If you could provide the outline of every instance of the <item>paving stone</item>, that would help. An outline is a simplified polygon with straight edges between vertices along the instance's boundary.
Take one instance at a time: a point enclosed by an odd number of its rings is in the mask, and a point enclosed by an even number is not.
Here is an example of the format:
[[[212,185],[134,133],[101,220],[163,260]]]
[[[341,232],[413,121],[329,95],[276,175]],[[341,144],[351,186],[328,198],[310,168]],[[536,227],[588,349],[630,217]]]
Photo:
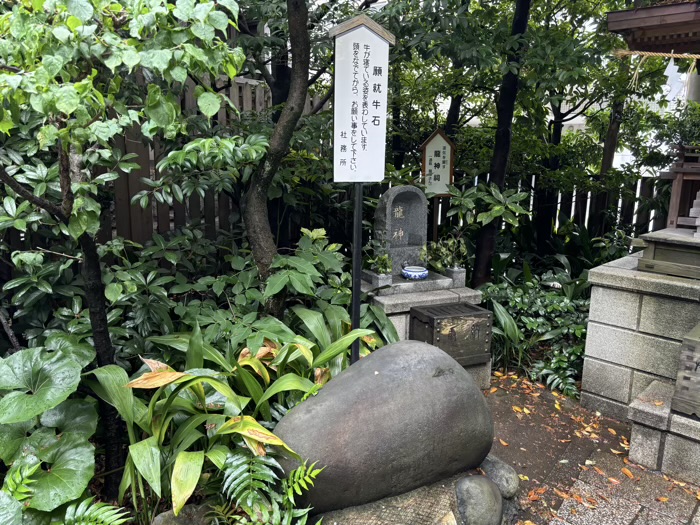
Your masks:
[[[454,293],[450,290],[440,290],[436,291],[417,294],[412,293],[391,295],[375,297],[373,299],[374,304],[380,306],[384,311],[388,315],[396,313],[405,313],[409,312],[411,307],[416,306],[428,306],[437,304],[450,303],[454,304],[459,302],[459,296]]]
[[[632,462],[654,470],[660,469],[662,436],[662,432],[639,424],[634,424],[631,437],[629,458]]]
[[[689,300],[700,301],[700,281],[640,271],[636,270],[639,256],[629,256],[593,269],[589,273],[589,281],[595,285],[640,293],[661,295]]]
[[[595,412],[599,412],[604,415],[621,421],[627,421],[628,406],[626,404],[614,401],[585,391],[581,393],[581,405],[587,409]]]
[[[608,453],[601,450],[593,454],[590,459],[594,465],[603,471],[605,475],[601,475],[593,468],[581,473],[580,479],[585,482],[600,489],[602,494],[612,501],[627,501],[647,508],[654,512],[686,521],[690,519],[697,501],[694,493],[689,494],[665,479],[659,472],[644,470],[634,465],[625,464],[622,458]],[[622,472],[622,468],[627,468],[633,475],[635,479],[630,479]],[[658,497],[669,497],[667,502],[657,501]],[[608,480],[612,477],[620,483],[614,484]]]
[[[693,329],[700,318],[700,302],[674,299],[667,297],[645,295],[642,300],[642,304],[638,331],[662,336],[681,341],[685,335]]]
[[[649,510],[651,509],[643,508],[638,515],[633,525],[675,525],[688,523],[685,519],[671,517]]]
[[[663,461],[662,464],[662,470],[674,478],[698,484],[700,483],[700,443],[695,442],[669,433],[666,438]]]
[[[636,293],[597,286],[593,286],[591,296],[591,302],[589,314],[589,320],[629,329],[636,330],[638,321],[639,309],[642,295]]]
[[[671,402],[674,391],[673,385],[659,381],[654,381],[636,398],[630,403],[628,418],[636,423],[640,423],[646,426],[660,430],[667,430],[670,423]]]
[[[584,361],[583,374],[583,383],[587,392],[595,394],[627,404],[629,401],[632,377],[632,369],[598,360],[588,356]]]
[[[676,378],[681,346],[680,342],[673,341],[589,321],[585,352],[587,356],[670,378]],[[587,390],[585,382],[582,389]]]
[[[578,480],[574,484],[570,492],[578,494],[585,500],[590,497],[597,502],[596,508],[590,508],[579,503],[573,498],[565,500],[558,512],[559,519],[552,520],[548,525],[562,525],[561,519],[571,525],[628,525],[632,523],[640,509],[640,505],[621,499],[606,502],[600,495],[601,489]]]

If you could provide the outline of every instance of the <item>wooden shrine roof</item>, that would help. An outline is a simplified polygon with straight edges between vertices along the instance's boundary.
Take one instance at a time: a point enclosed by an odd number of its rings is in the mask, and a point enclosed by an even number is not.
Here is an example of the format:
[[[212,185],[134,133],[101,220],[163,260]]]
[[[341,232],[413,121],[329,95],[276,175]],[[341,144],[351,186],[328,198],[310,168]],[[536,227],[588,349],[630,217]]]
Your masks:
[[[628,10],[608,12],[607,16],[608,28],[610,32],[621,34],[627,42],[631,50],[643,51],[689,53],[700,53],[700,0],[687,1],[669,0],[662,0],[662,2],[651,6]]]

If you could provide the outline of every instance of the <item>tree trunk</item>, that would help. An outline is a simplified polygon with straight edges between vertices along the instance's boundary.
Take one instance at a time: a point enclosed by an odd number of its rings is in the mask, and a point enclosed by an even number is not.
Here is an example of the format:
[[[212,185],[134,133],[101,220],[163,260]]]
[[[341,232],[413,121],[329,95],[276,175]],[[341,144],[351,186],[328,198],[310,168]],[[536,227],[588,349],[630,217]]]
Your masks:
[[[105,290],[99,256],[95,242],[87,233],[78,238],[83,252],[82,272],[86,302],[88,307],[94,345],[96,350],[97,362],[100,367],[115,363],[115,354],[109,333],[105,297]],[[103,443],[105,454],[105,471],[109,473],[104,479],[103,498],[109,501],[117,500],[122,473],[121,469],[124,463],[122,441],[123,430],[116,408],[100,400],[99,409]]]
[[[490,171],[490,181],[503,189],[510,154],[512,138],[512,122],[518,89],[519,68],[515,73],[509,70],[503,77],[497,102],[497,125],[493,155],[491,160]],[[475,262],[472,278],[472,286],[477,287],[490,280],[491,268],[495,247],[495,241],[497,233],[500,228],[500,221],[493,221],[479,231],[477,240]],[[516,4],[511,33],[514,36],[524,34],[527,28],[531,4],[531,0],[516,0]],[[517,48],[508,54],[507,61],[519,64],[521,60],[522,48]]]
[[[598,177],[599,182],[604,184],[607,175],[613,165],[614,158],[617,147],[620,128],[624,107],[624,98],[619,98],[612,102],[610,119],[603,147],[603,156],[600,171]],[[610,218],[610,208],[617,205],[617,201],[615,198],[616,193],[602,190],[598,190],[593,196],[590,212],[589,221],[589,232],[592,237],[603,235],[612,225]]]
[[[310,52],[310,42],[307,28],[308,18],[308,9],[304,0],[287,0],[287,12],[292,60],[292,67],[290,79],[288,97],[271,136],[268,154],[257,173],[253,176],[244,199],[243,219],[254,259],[263,280],[270,276],[270,266],[277,250],[268,215],[267,193],[271,183],[288,149],[295,128],[305,106],[308,87]]]
[[[535,192],[535,203],[534,224],[536,236],[538,254],[542,256],[550,253],[551,249],[550,243],[555,226],[558,192],[543,182],[543,174],[537,177]],[[561,143],[563,128],[562,115],[560,105],[552,104],[552,118],[549,142],[549,147],[558,147]],[[555,153],[548,158],[545,169],[551,173],[559,170],[561,162],[559,155]]]

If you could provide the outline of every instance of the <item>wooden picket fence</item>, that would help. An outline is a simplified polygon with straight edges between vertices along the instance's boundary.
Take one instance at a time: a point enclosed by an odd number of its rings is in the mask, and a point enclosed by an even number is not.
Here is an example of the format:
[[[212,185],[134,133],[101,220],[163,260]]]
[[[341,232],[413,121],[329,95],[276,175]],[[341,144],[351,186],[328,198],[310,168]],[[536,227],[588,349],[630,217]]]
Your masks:
[[[144,178],[156,178],[160,176],[156,167],[164,154],[157,144],[152,146],[143,140],[138,130],[127,134],[121,146],[125,153],[137,155],[134,161],[141,167],[115,181],[113,204],[110,208],[103,208],[101,229],[98,238],[102,243],[118,236],[142,244],[150,240],[154,233],[165,234],[192,222],[199,221],[203,226],[206,236],[212,238],[218,230],[230,231],[232,218],[239,217],[239,203],[223,192],[217,195],[212,191],[207,192],[202,199],[199,195],[190,196],[184,204],[174,201],[172,206],[152,200],[145,208],[131,201],[136,194],[149,187],[143,182]],[[268,87],[262,82],[244,78],[236,78],[231,84],[229,95],[240,114],[223,106],[215,118],[218,125],[223,126],[241,118],[243,113],[262,112],[271,107],[271,97]],[[187,89],[183,102],[183,109],[196,112],[196,102],[192,94],[193,89]],[[311,112],[319,100],[315,97],[308,99],[305,114]]]

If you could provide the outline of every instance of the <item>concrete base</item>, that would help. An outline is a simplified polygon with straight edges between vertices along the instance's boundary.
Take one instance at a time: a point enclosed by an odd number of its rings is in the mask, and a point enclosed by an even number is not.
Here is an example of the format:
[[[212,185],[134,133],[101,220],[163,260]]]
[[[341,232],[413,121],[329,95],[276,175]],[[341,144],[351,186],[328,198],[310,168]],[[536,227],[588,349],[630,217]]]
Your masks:
[[[427,292],[399,293],[392,293],[388,295],[372,296],[371,301],[382,309],[395,326],[400,340],[409,340],[410,309],[415,306],[427,306],[439,304],[480,304],[482,299],[482,293],[469,288],[452,288],[450,289],[440,289]],[[471,373],[480,389],[484,390],[490,387],[491,361],[482,364],[465,368]],[[443,278],[452,282],[453,279]],[[395,283],[391,288],[396,287]]]
[[[637,271],[638,255],[629,256],[591,270],[589,280],[593,285],[584,363],[582,386],[582,405],[623,421],[628,417],[627,407],[655,380],[672,386],[677,375],[682,339],[697,323],[700,316],[700,281]]]
[[[633,423],[629,457],[630,461],[654,470],[659,470],[674,478],[697,484],[700,483],[700,420],[670,411],[674,388],[670,385],[655,380],[630,405],[628,417]]]

